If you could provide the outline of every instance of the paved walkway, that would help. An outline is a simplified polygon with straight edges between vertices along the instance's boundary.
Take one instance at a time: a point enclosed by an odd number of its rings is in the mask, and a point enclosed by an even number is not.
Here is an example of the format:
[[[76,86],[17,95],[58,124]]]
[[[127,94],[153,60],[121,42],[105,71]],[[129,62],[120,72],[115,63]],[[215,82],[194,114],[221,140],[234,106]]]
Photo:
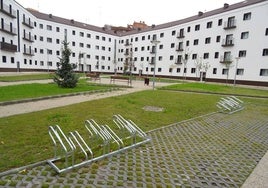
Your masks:
[[[0,186],[7,187],[84,187],[175,187],[199,187],[203,188],[236,187],[240,187],[268,149],[268,120],[264,113],[261,113],[264,107],[253,108],[247,109],[235,114],[229,115],[217,113],[177,123],[148,133],[152,141],[144,146],[115,155],[101,162],[86,166],[70,172],[57,175],[49,165],[43,164],[33,168],[23,169],[19,172],[0,177]],[[267,184],[256,181],[248,185],[242,186],[248,188],[265,188]],[[251,118],[252,115],[258,118]]]
[[[52,108],[74,104],[87,101],[110,97],[115,96],[123,95],[139,91],[145,90],[152,89],[151,85],[147,86],[141,81],[133,81],[132,86],[134,87],[130,88],[124,88],[122,89],[109,92],[101,93],[88,94],[84,95],[73,96],[43,100],[31,102],[15,104],[3,106],[0,109],[0,117],[5,117],[18,114],[34,112]],[[39,80],[35,81],[10,82],[0,82],[0,86],[12,85],[26,83],[47,83],[52,81],[50,80]],[[100,82],[104,84],[108,84],[110,83],[110,79],[102,78]],[[157,88],[159,86],[169,85],[166,83],[161,83],[160,82],[156,83]],[[115,82],[116,84],[127,85],[127,83],[126,82],[122,82],[118,81],[120,82]],[[99,84],[99,81],[95,82]]]
[[[40,165],[30,169],[26,169],[17,173],[0,177],[0,187],[115,187],[230,187],[255,188],[266,188],[268,184],[268,153],[264,154],[268,149],[268,132],[267,128],[268,124],[267,114],[262,114],[260,106],[260,110],[248,111],[247,110],[228,116],[221,114],[215,114],[175,124],[149,133],[152,139],[152,143],[128,152],[111,157],[97,168],[93,168],[93,166],[88,166],[72,172],[61,175],[56,175],[51,167],[47,165]],[[134,88],[130,88],[118,91],[81,96],[67,97],[63,99],[53,99],[24,104],[9,105],[0,108],[0,116],[3,117],[21,113],[25,113],[72,104],[90,100],[94,100],[106,97],[115,96],[153,88],[150,86],[144,86],[143,82],[133,81]],[[109,79],[102,79],[101,83],[108,83]],[[156,86],[162,85],[162,83],[157,83]]]

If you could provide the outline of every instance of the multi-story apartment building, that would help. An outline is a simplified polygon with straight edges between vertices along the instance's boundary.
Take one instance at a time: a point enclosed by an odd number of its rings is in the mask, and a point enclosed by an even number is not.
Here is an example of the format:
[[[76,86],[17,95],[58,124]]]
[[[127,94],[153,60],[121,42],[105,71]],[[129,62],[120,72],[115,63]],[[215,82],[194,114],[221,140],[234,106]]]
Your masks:
[[[226,4],[218,9],[207,12],[199,12],[194,16],[180,20],[126,32],[115,32],[107,27],[99,27],[67,19],[25,8],[13,0],[0,0],[0,16],[1,20],[0,33],[0,71],[51,71],[56,70],[61,52],[62,42],[65,38],[69,43],[69,47],[72,51],[71,62],[77,65],[77,71],[96,71],[106,73],[121,73],[130,71],[134,74],[150,75],[155,74],[157,76],[192,79],[200,79],[200,77],[209,81],[225,82],[227,80],[243,84],[251,84],[268,86],[268,22],[265,21],[268,16],[268,0],[247,0],[231,5]]]

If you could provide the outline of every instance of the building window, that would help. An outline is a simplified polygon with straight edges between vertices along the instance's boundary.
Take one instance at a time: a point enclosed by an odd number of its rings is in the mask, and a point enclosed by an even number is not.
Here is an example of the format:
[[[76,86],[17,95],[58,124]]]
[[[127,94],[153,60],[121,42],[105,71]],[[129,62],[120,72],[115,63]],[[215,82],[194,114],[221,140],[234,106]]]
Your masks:
[[[266,28],[265,32],[265,36],[268,36],[268,28]]]
[[[84,37],[84,32],[81,32],[79,33],[80,37]]]
[[[218,26],[221,26],[222,24],[222,19],[219,19],[218,22]]]
[[[2,62],[5,63],[7,62],[7,60],[6,56],[2,56]]]
[[[27,63],[27,59],[24,59],[24,63],[26,66]]]
[[[216,60],[219,56],[219,52],[215,52],[214,57]]]
[[[106,39],[103,35],[102,40],[102,41],[106,41]]]
[[[72,57],[75,57],[75,53],[72,53]]]
[[[15,58],[13,57],[11,57],[11,63],[15,63]]]
[[[172,54],[170,57],[170,60],[173,60],[174,58],[174,56]]]
[[[50,43],[52,43],[52,38],[47,38],[47,42]]]
[[[161,45],[163,44],[159,45],[159,49],[163,49],[163,45]]]
[[[169,69],[169,73],[172,73],[172,70],[174,69],[170,68]]]
[[[209,53],[204,53],[203,56],[204,59],[208,59],[209,57]]]
[[[249,35],[249,32],[242,32],[241,35],[241,39],[248,39]]]
[[[57,50],[56,53],[56,55],[60,56],[58,55],[60,55],[60,51]]]
[[[191,27],[189,26],[188,25],[187,32],[190,32],[191,31]]]
[[[216,38],[216,42],[220,42],[221,38],[221,36],[217,36]]]
[[[105,46],[102,46],[102,50],[105,51]]]
[[[175,43],[171,43],[171,48],[174,48],[175,47]]]
[[[246,12],[243,16],[243,20],[245,21],[246,20],[250,20],[251,18],[251,12],[247,13]]]
[[[56,27],[56,32],[60,32],[60,28],[58,27]]]
[[[217,68],[213,68],[213,74],[217,74]]]
[[[236,74],[236,75],[240,75],[240,76],[244,74],[244,69],[237,69]]]
[[[161,72],[162,70],[162,68],[158,68],[158,72]]]
[[[268,69],[260,69],[260,76],[268,76]]]
[[[172,32],[172,36],[173,36],[177,33],[176,32],[174,29]]]
[[[191,68],[191,72],[192,74],[196,72],[196,68]]]
[[[81,47],[84,47],[84,43],[79,43],[80,48]]]
[[[44,66],[44,61],[40,61],[40,66]]]
[[[40,41],[43,41],[43,36],[41,36],[39,37]]]
[[[72,45],[73,46],[75,46],[75,42],[73,40]]]
[[[192,59],[194,59],[192,60],[197,59],[197,54],[192,54]]]
[[[160,38],[163,38],[164,37],[164,33],[161,33],[160,36]]]
[[[229,69],[224,68],[223,70],[222,68],[222,73],[223,75],[227,75],[229,71]]]
[[[267,49],[263,49],[262,57],[263,56],[268,56],[268,47]]]
[[[186,41],[186,46],[189,46],[189,40]]]
[[[206,37],[208,38],[205,38],[205,44],[209,44],[211,42],[211,38],[210,37]]]
[[[51,31],[52,30],[52,26],[51,25],[47,25],[47,30]]]
[[[98,35],[94,37],[97,38],[95,39],[99,40],[99,36]]]
[[[145,36],[142,36],[142,40],[145,40]]]
[[[40,54],[43,54],[44,52],[44,50],[42,49],[40,49]]]
[[[181,69],[179,68],[177,68],[177,73],[180,73]]]
[[[212,28],[212,21],[208,22],[207,23],[207,28]]]
[[[193,45],[198,45],[198,39],[195,39]]]
[[[86,45],[87,48],[91,48],[91,45],[89,44]]]
[[[239,55],[237,56],[242,57],[246,57],[246,50],[241,50],[240,52],[239,50]]]
[[[60,39],[56,39],[56,44],[60,44]]]
[[[39,24],[39,28],[42,29],[43,29],[43,24]]]
[[[196,25],[195,26],[195,31],[199,31],[200,29],[200,24]]]
[[[91,38],[91,34],[87,33],[87,38]]]
[[[74,29],[72,32],[72,35],[75,35],[76,33]]]

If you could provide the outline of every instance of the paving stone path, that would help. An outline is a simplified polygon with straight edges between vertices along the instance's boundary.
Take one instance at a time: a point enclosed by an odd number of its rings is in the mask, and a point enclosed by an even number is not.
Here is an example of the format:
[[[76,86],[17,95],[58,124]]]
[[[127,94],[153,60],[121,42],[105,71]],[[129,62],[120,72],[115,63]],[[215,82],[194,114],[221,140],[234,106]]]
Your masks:
[[[268,117],[263,111],[268,109],[264,106],[259,106],[249,105],[246,109],[231,115],[216,113],[177,123],[148,133],[152,140],[150,143],[138,148],[114,156],[107,159],[64,174],[56,174],[50,166],[46,164],[42,165],[13,174],[0,177],[0,186],[5,187],[90,187],[201,187],[240,187],[245,181],[255,167],[264,155],[268,149]]]

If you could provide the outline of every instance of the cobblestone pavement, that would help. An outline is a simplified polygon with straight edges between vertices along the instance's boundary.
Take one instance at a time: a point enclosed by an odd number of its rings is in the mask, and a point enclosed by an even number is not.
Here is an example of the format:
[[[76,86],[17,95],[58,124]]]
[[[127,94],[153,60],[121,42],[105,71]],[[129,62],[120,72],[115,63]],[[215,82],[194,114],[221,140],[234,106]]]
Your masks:
[[[239,187],[243,184],[254,168],[265,154],[268,149],[268,118],[264,111],[268,107],[260,106],[256,107],[249,105],[246,109],[231,115],[216,113],[177,123],[148,133],[152,140],[150,143],[138,148],[116,155],[104,160],[67,173],[60,174],[56,174],[49,165],[42,165],[13,174],[7,175],[0,178],[0,186],[5,187],[90,187],[201,187]]]

